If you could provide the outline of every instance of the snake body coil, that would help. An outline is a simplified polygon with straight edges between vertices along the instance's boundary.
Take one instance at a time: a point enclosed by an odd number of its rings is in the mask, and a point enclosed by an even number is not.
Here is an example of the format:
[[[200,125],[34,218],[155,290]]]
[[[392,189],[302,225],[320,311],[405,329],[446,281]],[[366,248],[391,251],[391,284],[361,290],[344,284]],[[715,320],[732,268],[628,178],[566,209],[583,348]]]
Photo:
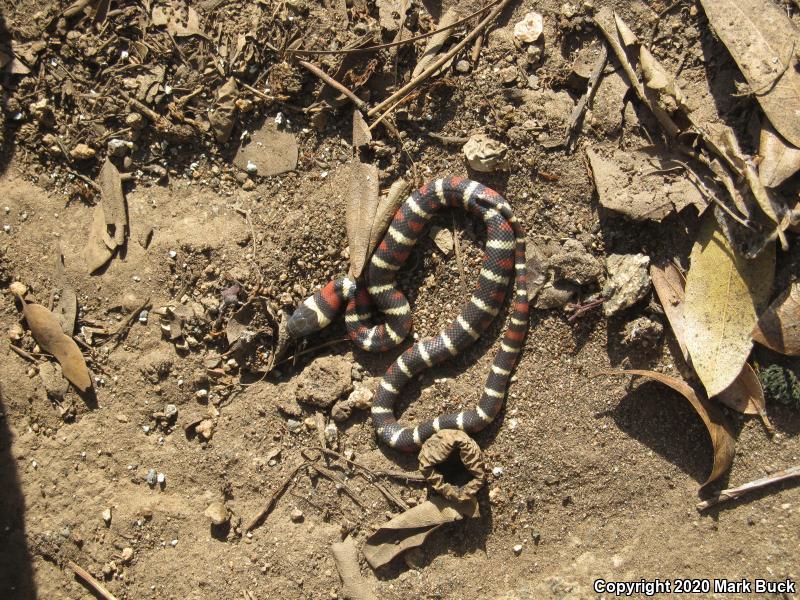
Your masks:
[[[383,239],[370,260],[365,284],[345,277],[331,282],[301,304],[288,322],[288,332],[293,338],[302,337],[326,326],[344,307],[348,336],[365,351],[385,351],[401,343],[411,330],[412,317],[408,301],[397,285],[396,276],[431,216],[441,208],[462,207],[486,223],[487,241],[478,285],[458,316],[438,336],[420,340],[400,355],[385,373],[373,402],[372,419],[378,436],[391,447],[403,451],[416,451],[426,439],[441,429],[459,429],[473,433],[485,428],[501,410],[510,377],[523,346],[529,323],[529,306],[526,287],[525,244],[524,235],[507,202],[497,192],[474,181],[453,177],[434,181],[413,192],[397,211]],[[445,414],[413,426],[401,426],[394,416],[394,405],[405,385],[420,372],[458,354],[480,337],[498,314],[506,297],[513,274],[516,289],[511,305],[511,318],[478,403],[474,408],[455,413]],[[374,309],[382,314],[383,324],[371,325]]]

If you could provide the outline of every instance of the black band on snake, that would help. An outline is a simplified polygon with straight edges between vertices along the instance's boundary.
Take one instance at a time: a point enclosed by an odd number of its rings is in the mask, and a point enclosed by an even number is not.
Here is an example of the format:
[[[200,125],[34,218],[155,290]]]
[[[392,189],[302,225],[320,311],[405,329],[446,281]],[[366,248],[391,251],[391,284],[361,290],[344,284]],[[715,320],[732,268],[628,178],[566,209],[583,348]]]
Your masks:
[[[487,241],[478,285],[458,316],[437,336],[420,340],[400,355],[383,376],[372,405],[372,420],[379,438],[393,448],[403,451],[416,451],[428,437],[442,429],[458,429],[474,433],[486,427],[501,410],[511,375],[523,346],[529,323],[529,307],[526,286],[525,245],[524,234],[503,197],[493,190],[473,181],[454,177],[434,181],[413,192],[397,211],[383,239],[370,260],[365,282],[355,282],[347,277],[330,282],[301,304],[289,320],[287,330],[292,337],[299,338],[324,327],[344,308],[348,335],[359,347],[368,351],[385,351],[401,343],[412,329],[412,317],[408,301],[397,286],[396,275],[433,214],[444,207],[462,207],[486,223]],[[510,321],[477,405],[472,409],[442,415],[414,426],[404,426],[398,423],[394,414],[394,406],[405,385],[420,372],[458,354],[480,337],[498,314],[506,298],[513,274],[515,282]],[[376,310],[384,322],[371,325]]]

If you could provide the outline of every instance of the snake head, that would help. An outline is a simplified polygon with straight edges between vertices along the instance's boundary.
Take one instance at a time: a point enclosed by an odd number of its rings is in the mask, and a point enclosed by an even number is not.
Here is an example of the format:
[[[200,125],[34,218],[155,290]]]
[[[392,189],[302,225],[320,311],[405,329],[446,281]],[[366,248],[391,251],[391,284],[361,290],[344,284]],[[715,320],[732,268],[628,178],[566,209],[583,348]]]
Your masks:
[[[297,339],[307,336],[321,328],[316,312],[303,303],[296,309],[289,319],[286,326],[286,330],[290,337]]]

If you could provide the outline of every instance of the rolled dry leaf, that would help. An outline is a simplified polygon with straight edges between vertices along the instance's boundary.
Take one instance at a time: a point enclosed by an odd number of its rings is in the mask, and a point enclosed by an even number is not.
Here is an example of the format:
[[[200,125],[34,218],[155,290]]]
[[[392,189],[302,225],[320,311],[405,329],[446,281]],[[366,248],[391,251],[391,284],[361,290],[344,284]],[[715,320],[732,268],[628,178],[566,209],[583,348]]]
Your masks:
[[[43,306],[36,304],[26,304],[23,308],[23,314],[34,338],[38,345],[46,352],[52,354],[61,365],[63,374],[80,392],[85,392],[91,388],[91,378],[83,357],[76,343],[69,337],[64,334],[57,318],[53,313]]]
[[[476,442],[466,432],[459,430],[447,429],[438,432],[425,441],[419,453],[419,465],[420,471],[433,490],[450,500],[457,502],[464,502],[474,498],[485,482],[485,468],[482,453]],[[462,463],[472,476],[471,480],[461,487],[445,482],[443,474],[435,468],[449,459],[456,452]]]

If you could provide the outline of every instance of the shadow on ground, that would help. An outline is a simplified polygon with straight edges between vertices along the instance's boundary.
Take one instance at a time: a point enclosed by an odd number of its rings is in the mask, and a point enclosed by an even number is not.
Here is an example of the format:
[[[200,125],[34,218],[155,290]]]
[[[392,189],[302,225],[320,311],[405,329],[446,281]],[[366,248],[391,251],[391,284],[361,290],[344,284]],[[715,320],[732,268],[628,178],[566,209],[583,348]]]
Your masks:
[[[11,449],[12,436],[6,421],[3,391],[0,386],[0,597],[20,600],[35,599],[36,593],[33,577],[31,557],[26,544],[24,513],[25,507],[16,468]]]

